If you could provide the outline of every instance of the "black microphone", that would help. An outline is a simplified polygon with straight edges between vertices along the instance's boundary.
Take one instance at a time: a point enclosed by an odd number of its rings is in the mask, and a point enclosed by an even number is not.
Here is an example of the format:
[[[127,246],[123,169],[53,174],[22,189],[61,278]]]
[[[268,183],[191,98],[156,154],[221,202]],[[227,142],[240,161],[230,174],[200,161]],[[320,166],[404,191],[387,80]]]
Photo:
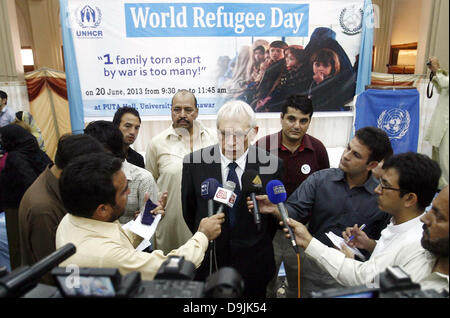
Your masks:
[[[19,297],[26,293],[37,285],[39,279],[46,273],[74,254],[76,250],[75,246],[71,243],[68,243],[40,261],[31,266],[20,267],[4,277],[0,279],[0,298],[11,297]]]
[[[214,213],[214,203],[213,199],[218,187],[220,187],[221,186],[217,180],[218,179],[211,178],[207,178],[201,185],[201,197],[206,200],[208,201],[208,215],[209,217],[213,215]]]
[[[259,211],[258,204],[255,196],[261,193],[262,186],[262,182],[258,174],[255,170],[245,170],[242,177],[242,189],[243,193],[248,194],[253,202],[253,214],[254,222],[257,228],[257,231],[261,231],[261,215]]]
[[[288,214],[284,204],[285,200],[286,202],[287,194],[285,188],[282,182],[278,180],[271,180],[266,187],[266,192],[271,203],[277,204],[279,210],[283,220],[283,222],[289,233],[292,245],[296,254],[299,254],[297,243],[296,245],[295,237],[291,228],[287,223]]]

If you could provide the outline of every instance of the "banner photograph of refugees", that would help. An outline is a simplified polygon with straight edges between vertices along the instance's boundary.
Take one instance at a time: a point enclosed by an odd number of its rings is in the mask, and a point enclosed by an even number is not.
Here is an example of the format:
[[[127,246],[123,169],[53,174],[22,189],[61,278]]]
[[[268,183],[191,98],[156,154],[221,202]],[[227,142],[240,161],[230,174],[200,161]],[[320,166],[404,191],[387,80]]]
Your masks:
[[[279,1],[259,3],[255,1],[239,2],[168,2],[142,1],[138,3],[124,0],[96,1],[62,0],[63,37],[67,74],[79,87],[72,92],[78,96],[84,117],[99,117],[110,116],[121,106],[133,106],[144,116],[170,115],[170,104],[167,99],[179,89],[187,89],[196,94],[202,114],[216,114],[221,105],[232,98],[246,101],[257,112],[279,112],[282,103],[287,96],[296,93],[307,95],[312,99],[315,111],[346,111],[355,94],[357,68],[361,37],[364,0],[340,1]]]

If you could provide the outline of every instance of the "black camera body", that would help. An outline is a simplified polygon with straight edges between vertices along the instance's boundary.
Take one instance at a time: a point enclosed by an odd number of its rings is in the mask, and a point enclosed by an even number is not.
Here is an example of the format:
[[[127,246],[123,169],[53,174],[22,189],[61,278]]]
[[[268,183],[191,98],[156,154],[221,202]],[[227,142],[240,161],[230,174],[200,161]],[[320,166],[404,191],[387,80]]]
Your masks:
[[[335,288],[313,293],[312,292],[311,297],[316,298],[448,298],[448,292],[444,292],[440,293],[434,290],[421,290],[420,285],[411,281],[409,276],[400,266],[393,266],[387,268],[385,272],[380,274],[380,288],[371,288],[364,286],[345,288]]]
[[[154,280],[148,281],[142,281],[140,272],[132,272],[126,275],[122,276],[117,268],[82,268],[73,265],[66,267],[55,267],[76,252],[74,244],[68,243],[32,266],[23,266],[9,273],[4,268],[0,268],[0,298],[13,298],[17,297],[32,298],[59,298],[63,297],[74,298],[208,298],[212,297],[217,298],[241,297],[244,289],[243,279],[235,269],[226,267],[222,268],[208,277],[206,282],[193,281],[195,274],[195,267],[193,263],[186,260],[181,256],[170,256],[159,268]],[[50,271],[58,287],[38,283],[42,276]]]
[[[150,281],[142,281],[140,272],[133,272],[123,276],[119,273],[118,269],[106,268],[66,268],[58,267],[53,269],[51,273],[57,283],[61,296],[67,298],[216,298],[241,297],[243,289],[243,281],[238,272],[231,268],[223,268],[211,275],[205,282],[193,281],[195,274],[195,268],[194,264],[184,259],[184,257],[170,256],[160,267],[154,279]]]

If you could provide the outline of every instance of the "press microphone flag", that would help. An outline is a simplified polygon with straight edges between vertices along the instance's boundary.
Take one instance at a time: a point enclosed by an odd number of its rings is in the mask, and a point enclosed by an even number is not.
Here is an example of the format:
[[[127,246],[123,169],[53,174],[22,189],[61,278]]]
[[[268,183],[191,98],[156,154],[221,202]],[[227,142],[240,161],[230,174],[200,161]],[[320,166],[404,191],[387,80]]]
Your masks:
[[[288,226],[287,221],[288,214],[284,204],[287,198],[287,194],[284,186],[282,182],[278,180],[271,180],[266,187],[266,192],[271,203],[277,204],[279,210],[282,217],[283,222],[288,231],[290,235],[291,242],[295,252],[298,254],[299,253],[298,249],[293,232],[290,226]]]
[[[233,207],[237,197],[235,193],[233,192],[236,186],[235,182],[230,181],[226,181],[224,185],[224,187],[218,187],[214,196],[214,201],[215,201],[221,204],[219,208],[218,213],[224,212],[223,211],[225,205],[231,208]]]
[[[255,170],[246,170],[242,177],[242,188],[243,192],[248,194],[253,202],[253,214],[254,222],[256,226],[258,231],[261,231],[261,215],[259,211],[258,204],[256,199],[256,195],[261,193],[262,186],[262,182],[258,174]]]

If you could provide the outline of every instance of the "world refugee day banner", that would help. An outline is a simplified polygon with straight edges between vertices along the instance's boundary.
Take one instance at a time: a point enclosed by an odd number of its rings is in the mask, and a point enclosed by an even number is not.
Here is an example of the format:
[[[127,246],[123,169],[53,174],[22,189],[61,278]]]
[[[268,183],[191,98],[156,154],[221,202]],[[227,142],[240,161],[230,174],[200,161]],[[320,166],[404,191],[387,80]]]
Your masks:
[[[348,110],[343,106],[354,98],[360,45],[364,0],[264,1],[217,2],[96,0],[60,0],[65,62],[71,108],[85,117],[99,117],[112,116],[118,107],[129,106],[136,108],[142,116],[169,115],[171,97],[180,89],[188,89],[196,95],[201,114],[216,114],[221,105],[232,98],[245,100],[258,112],[278,112],[285,97],[295,93],[307,94],[312,99],[315,111]]]

